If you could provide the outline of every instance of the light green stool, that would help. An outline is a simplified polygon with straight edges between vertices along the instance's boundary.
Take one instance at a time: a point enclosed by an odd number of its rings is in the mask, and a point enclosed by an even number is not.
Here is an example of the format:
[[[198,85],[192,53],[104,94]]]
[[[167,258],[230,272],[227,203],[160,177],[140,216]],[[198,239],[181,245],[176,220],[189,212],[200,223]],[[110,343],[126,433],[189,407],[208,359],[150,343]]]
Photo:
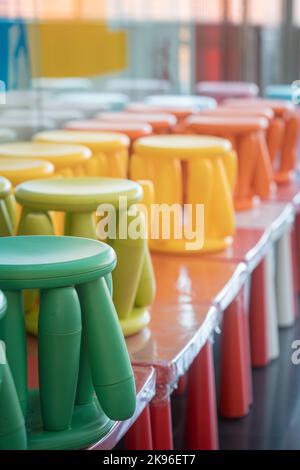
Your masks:
[[[65,212],[65,235],[84,237],[93,239],[97,238],[96,232],[95,213],[100,204],[110,204],[115,211],[116,215],[117,237],[106,241],[112,246],[117,255],[118,263],[113,275],[114,294],[113,299],[122,327],[123,331],[126,336],[134,334],[146,327],[150,320],[148,309],[154,299],[154,278],[151,259],[146,238],[142,236],[134,240],[127,236],[127,230],[131,223],[140,224],[143,232],[144,219],[139,211],[136,216],[128,216],[128,210],[118,210],[120,197],[126,198],[127,205],[129,209],[142,199],[143,193],[142,187],[138,184],[128,180],[104,178],[68,178],[57,180],[38,180],[22,183],[16,190],[16,199],[23,208],[23,212],[19,228],[19,235],[49,235],[54,233],[53,225],[49,213],[51,211]],[[36,333],[37,317],[36,309],[26,315],[26,324],[29,331]],[[125,224],[125,239],[118,238],[119,228]]]
[[[4,342],[0,342],[0,450],[25,450],[27,447],[27,440],[24,419],[16,390],[9,366],[7,362]],[[2,292],[0,292],[0,322],[4,317],[7,306],[6,300]]]
[[[14,196],[12,192],[12,186],[9,180],[3,177],[0,177],[0,237],[13,235],[16,223],[16,205]]]
[[[26,422],[29,449],[73,449],[84,448],[102,438],[111,428],[113,420],[125,420],[130,418],[135,410],[135,382],[125,342],[111,297],[111,284],[110,275],[116,264],[115,252],[107,245],[97,241],[73,237],[37,237],[9,237],[0,239],[0,287],[4,292],[8,305],[6,314],[0,321],[0,336],[6,345],[7,356],[21,406]],[[23,289],[40,289],[40,313],[38,333],[39,390],[27,390],[27,369],[26,338],[22,294]]]

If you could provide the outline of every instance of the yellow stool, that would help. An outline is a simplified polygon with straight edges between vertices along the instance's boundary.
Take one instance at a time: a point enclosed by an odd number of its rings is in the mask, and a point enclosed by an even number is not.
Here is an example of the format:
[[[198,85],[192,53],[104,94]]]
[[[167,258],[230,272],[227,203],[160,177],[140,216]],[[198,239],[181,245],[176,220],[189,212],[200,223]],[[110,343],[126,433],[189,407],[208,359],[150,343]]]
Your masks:
[[[104,176],[118,178],[126,178],[128,173],[128,150],[130,143],[129,139],[126,135],[115,133],[72,131],[60,130],[62,131],[55,131],[43,132],[36,135],[34,139],[36,142],[51,143],[77,144],[86,146],[91,150],[93,157],[85,165],[85,176]]]
[[[5,158],[37,160],[51,162],[54,166],[56,175],[67,176],[82,176],[84,172],[83,166],[91,157],[91,151],[85,147],[77,145],[48,144],[32,142],[20,142],[18,143],[4,144],[0,146],[0,158]],[[41,177],[38,175],[37,177],[22,179],[22,181]]]
[[[150,242],[150,247],[156,251],[184,253],[188,251],[196,252],[212,252],[224,249],[231,241],[235,231],[235,222],[233,200],[233,190],[235,183],[237,168],[236,154],[232,150],[231,143],[225,139],[187,135],[183,136],[167,136],[144,137],[136,142],[131,162],[131,177],[135,180],[149,180],[153,182],[155,194],[155,214],[152,213],[152,230]],[[169,219],[170,225],[169,234],[166,225]],[[201,211],[200,205],[204,208],[204,215]]]

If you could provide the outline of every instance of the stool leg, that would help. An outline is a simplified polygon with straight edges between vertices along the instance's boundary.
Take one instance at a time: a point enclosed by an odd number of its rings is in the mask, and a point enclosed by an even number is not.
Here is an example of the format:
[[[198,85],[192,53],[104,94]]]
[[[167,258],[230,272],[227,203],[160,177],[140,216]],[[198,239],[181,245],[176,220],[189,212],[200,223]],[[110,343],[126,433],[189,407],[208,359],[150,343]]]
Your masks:
[[[154,300],[155,292],[155,280],[152,263],[150,252],[147,245],[145,248],[144,260],[141,274],[136,294],[135,301],[135,306],[140,308],[150,306]]]
[[[86,340],[88,355],[95,391],[98,399],[105,413],[112,419],[119,420],[123,420],[127,419],[133,415],[135,408],[135,386],[133,374],[126,345],[115,309],[105,279],[103,278],[81,285],[77,286],[82,310],[83,325],[83,329],[86,336]]]
[[[221,353],[221,380],[220,411],[221,415],[226,418],[239,418],[247,415],[252,401],[252,382],[248,348],[249,344],[248,340],[245,336],[247,329],[245,326],[248,321],[245,294],[244,288],[238,296],[227,309],[224,313],[222,330]]]
[[[85,238],[96,239],[96,226],[94,218],[92,213],[66,213],[65,218],[65,228],[64,232],[66,236],[84,237]]]
[[[27,439],[24,419],[13,379],[9,367],[8,363],[3,360],[0,364],[0,375],[1,379],[0,386],[0,450],[27,450]],[[0,354],[1,358],[6,355],[1,349],[1,343],[0,345]]]
[[[153,444],[153,450],[173,450],[173,437],[172,424],[171,407],[170,398],[168,394],[167,396],[160,398],[152,400],[150,405],[151,415],[152,434]]]
[[[131,427],[127,433],[125,437],[125,447],[127,451],[153,450],[152,434],[151,427],[150,410],[148,405],[136,421]]]
[[[266,302],[267,324],[267,335],[268,353],[268,357],[269,361],[279,358],[279,336],[277,314],[276,288],[275,281],[275,270],[276,272],[274,253],[274,247],[272,246],[268,251],[266,257],[265,281],[264,285],[266,286]]]
[[[189,371],[188,398],[186,420],[186,448],[192,450],[217,450],[219,446],[218,439],[218,429],[215,384],[215,380],[212,346],[209,340],[194,361]]]
[[[109,172],[108,176],[116,178],[127,178],[128,172],[128,151],[126,150],[118,150],[120,151],[115,151],[111,153],[108,157],[109,161],[109,165],[108,168]]]
[[[6,206],[11,222],[13,228],[13,232],[15,230],[17,221],[17,213],[16,202],[15,198],[13,194],[10,194],[5,198],[5,202]]]
[[[11,219],[7,209],[7,207],[4,200],[0,200],[0,237],[12,236],[13,234],[13,227]]]
[[[31,212],[30,210],[24,209],[22,213],[20,222],[18,230],[18,235],[22,236],[27,235],[53,235],[55,234],[53,225],[52,220],[50,216],[47,212]]]
[[[253,272],[251,276],[250,299],[250,335],[251,353],[252,365],[255,367],[263,367],[267,365],[269,361],[268,352],[267,305],[266,299],[267,291],[267,287],[265,282],[266,276],[266,260],[263,260]]]
[[[27,362],[26,339],[24,316],[23,297],[21,291],[4,291],[7,301],[7,311],[0,323],[0,335],[1,339],[6,345],[7,358],[15,384],[20,403],[24,416],[26,416],[27,406]]]
[[[40,313],[38,335],[39,372],[40,394],[41,407],[44,429],[48,431],[61,431],[66,430],[70,427],[73,412],[78,375],[81,337],[81,315],[80,306],[77,294],[73,287],[65,288],[42,290],[40,298]]]
[[[278,321],[279,327],[285,328],[286,327],[291,327],[295,321],[295,305],[293,293],[293,275],[291,254],[290,231],[287,231],[278,242],[277,245],[277,255],[276,278],[277,304],[278,304]]]

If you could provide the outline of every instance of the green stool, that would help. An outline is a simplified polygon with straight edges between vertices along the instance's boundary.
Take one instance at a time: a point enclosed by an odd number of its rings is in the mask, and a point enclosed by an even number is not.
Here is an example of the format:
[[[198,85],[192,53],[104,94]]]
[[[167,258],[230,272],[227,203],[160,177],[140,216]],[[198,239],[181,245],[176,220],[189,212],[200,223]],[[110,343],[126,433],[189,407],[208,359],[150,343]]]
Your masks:
[[[26,422],[29,449],[76,449],[85,447],[103,437],[111,428],[113,420],[125,420],[131,417],[135,410],[135,386],[133,374],[125,342],[111,297],[111,284],[110,275],[116,264],[116,255],[109,246],[97,241],[73,237],[37,237],[9,237],[0,239],[0,286],[7,299],[7,312],[0,322],[0,336],[6,345],[7,356],[21,406]],[[26,339],[22,293],[23,289],[40,289],[40,314],[38,332],[39,390],[27,390],[27,368]]]
[[[10,181],[3,177],[0,177],[0,237],[12,236],[15,228],[16,220],[16,208],[15,199],[12,193],[12,187]]]
[[[66,178],[62,179],[37,180],[26,182],[16,188],[16,198],[23,208],[19,231],[19,235],[50,235],[54,233],[53,226],[49,211],[65,212],[65,235],[97,239],[95,213],[100,204],[109,204],[117,210],[116,217],[117,234],[120,226],[125,224],[126,234],[131,222],[144,226],[143,215],[139,211],[136,216],[130,216],[127,211],[142,199],[143,193],[142,187],[138,184],[128,180],[104,178]],[[117,255],[118,263],[113,275],[113,284],[114,288],[113,299],[122,327],[125,336],[135,334],[146,326],[150,320],[148,309],[153,300],[155,288],[151,259],[146,238],[142,236],[134,240],[127,236],[122,240],[118,236],[114,239],[106,240],[115,251]],[[26,316],[26,325],[30,332],[36,332],[37,318],[36,309]],[[126,198],[127,208],[119,210],[120,197]]]
[[[27,447],[27,440],[24,419],[16,390],[9,366],[6,359],[5,344],[0,341],[0,450],[25,450]],[[2,292],[0,292],[0,322],[3,318],[7,307],[6,300]]]

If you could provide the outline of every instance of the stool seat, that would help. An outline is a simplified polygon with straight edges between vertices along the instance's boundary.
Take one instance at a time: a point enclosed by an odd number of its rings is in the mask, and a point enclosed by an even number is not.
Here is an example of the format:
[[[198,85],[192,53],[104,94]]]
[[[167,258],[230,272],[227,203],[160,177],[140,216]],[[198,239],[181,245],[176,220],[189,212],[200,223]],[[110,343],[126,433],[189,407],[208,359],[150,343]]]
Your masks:
[[[83,238],[71,237],[27,236],[23,237],[9,237],[1,239],[0,250],[0,282],[3,289],[20,289],[61,287],[93,281],[110,273],[116,264],[116,257],[114,251],[106,244],[93,240],[87,240]]]
[[[222,116],[217,114],[214,116],[203,116],[199,115],[195,116],[190,116],[187,121],[189,125],[191,130],[195,127],[201,126],[201,132],[205,133],[210,131],[212,126],[216,133],[224,133],[228,132],[236,134],[267,129],[269,124],[267,120],[263,118],[258,117],[254,117],[238,116],[232,115],[230,116],[226,115]]]
[[[104,151],[117,149],[129,145],[129,141],[128,137],[119,133],[103,133],[71,131],[63,130],[57,130],[59,131],[42,132],[37,134],[34,139],[36,142],[72,144],[87,145],[92,151]]]
[[[294,90],[291,84],[281,84],[277,85],[271,85],[267,87],[266,86],[265,94],[268,99],[281,100],[292,100]]]
[[[253,83],[241,82],[234,82],[217,81],[215,82],[199,82],[196,86],[196,90],[197,94],[208,96],[212,96],[219,101],[221,101],[226,98],[232,97],[239,98],[253,98],[259,95],[259,89],[257,85]]]
[[[100,203],[103,204],[109,203],[117,208],[119,204],[119,197],[122,196],[126,197],[128,206],[137,202],[142,198],[143,192],[141,186],[134,182],[127,180],[108,178],[92,178],[69,178],[28,181],[17,187],[16,197],[19,202],[33,209],[40,209],[57,211],[78,212],[89,212],[96,211]]]
[[[176,125],[177,121],[175,116],[171,114],[165,113],[155,113],[147,112],[143,113],[135,112],[137,113],[123,111],[125,112],[121,112],[109,113],[110,112],[99,113],[96,115],[96,119],[107,122],[115,122],[119,123],[124,122],[128,123],[133,122],[146,122],[150,124],[155,132],[159,131],[161,128],[166,129],[171,128]]]
[[[49,144],[32,142],[20,142],[16,143],[6,144],[0,145],[0,158],[5,157],[9,158],[32,159],[45,160],[52,163],[55,167],[58,170],[79,164],[87,160],[91,157],[91,151],[87,148],[83,146],[69,145],[63,145],[52,143]]]
[[[65,129],[72,131],[80,131],[103,132],[115,132],[125,134],[131,140],[135,140],[144,136],[151,135],[153,131],[151,125],[146,122],[147,121],[141,122],[114,122],[94,120],[85,120],[81,121],[70,121],[65,124]]]
[[[271,107],[259,107],[241,108],[226,106],[219,106],[218,108],[210,110],[201,111],[201,115],[210,116],[233,117],[231,116],[237,117],[235,116],[245,117],[245,116],[249,118],[256,117],[264,118],[270,120],[274,118],[275,114]]]
[[[0,157],[0,174],[6,178],[15,186],[26,180],[42,178],[51,176],[54,172],[54,166],[50,162],[41,160],[10,158],[4,158]]]
[[[140,113],[144,114],[151,113],[165,113],[169,114],[174,115],[176,119],[180,120],[186,118],[186,117],[199,111],[199,109],[194,106],[188,106],[178,105],[174,101],[168,106],[160,106],[156,104],[142,102],[142,103],[137,102],[132,103],[126,107],[126,111],[130,113]]]
[[[288,101],[280,100],[264,99],[260,98],[258,99],[229,99],[224,102],[225,106],[249,109],[253,108],[271,107],[274,112],[276,117],[282,117],[287,112],[293,112],[295,109],[294,105]]]
[[[62,102],[71,106],[77,107],[85,111],[86,107],[89,111],[92,108],[99,111],[104,108],[109,109],[122,109],[129,102],[129,98],[126,94],[118,93],[110,93],[88,92],[78,92],[74,93],[62,93],[57,96],[57,102],[61,101]]]
[[[11,183],[6,178],[2,177],[0,177],[0,197],[1,199],[4,198],[10,194],[11,188]]]
[[[218,154],[223,154],[231,150],[231,146],[230,142],[224,139],[206,136],[186,135],[182,136],[178,135],[166,135],[164,136],[153,136],[140,139],[135,145],[134,148],[136,153],[142,152],[143,156],[156,157],[165,157],[169,159],[175,158],[175,159],[179,158],[183,160],[188,160],[193,157],[197,158],[201,156],[206,157],[214,157]]]
[[[194,108],[198,110],[205,109],[212,109],[217,106],[216,102],[213,98],[190,95],[153,95],[146,98],[145,101],[147,103],[164,108],[168,108],[173,106],[187,108]]]

